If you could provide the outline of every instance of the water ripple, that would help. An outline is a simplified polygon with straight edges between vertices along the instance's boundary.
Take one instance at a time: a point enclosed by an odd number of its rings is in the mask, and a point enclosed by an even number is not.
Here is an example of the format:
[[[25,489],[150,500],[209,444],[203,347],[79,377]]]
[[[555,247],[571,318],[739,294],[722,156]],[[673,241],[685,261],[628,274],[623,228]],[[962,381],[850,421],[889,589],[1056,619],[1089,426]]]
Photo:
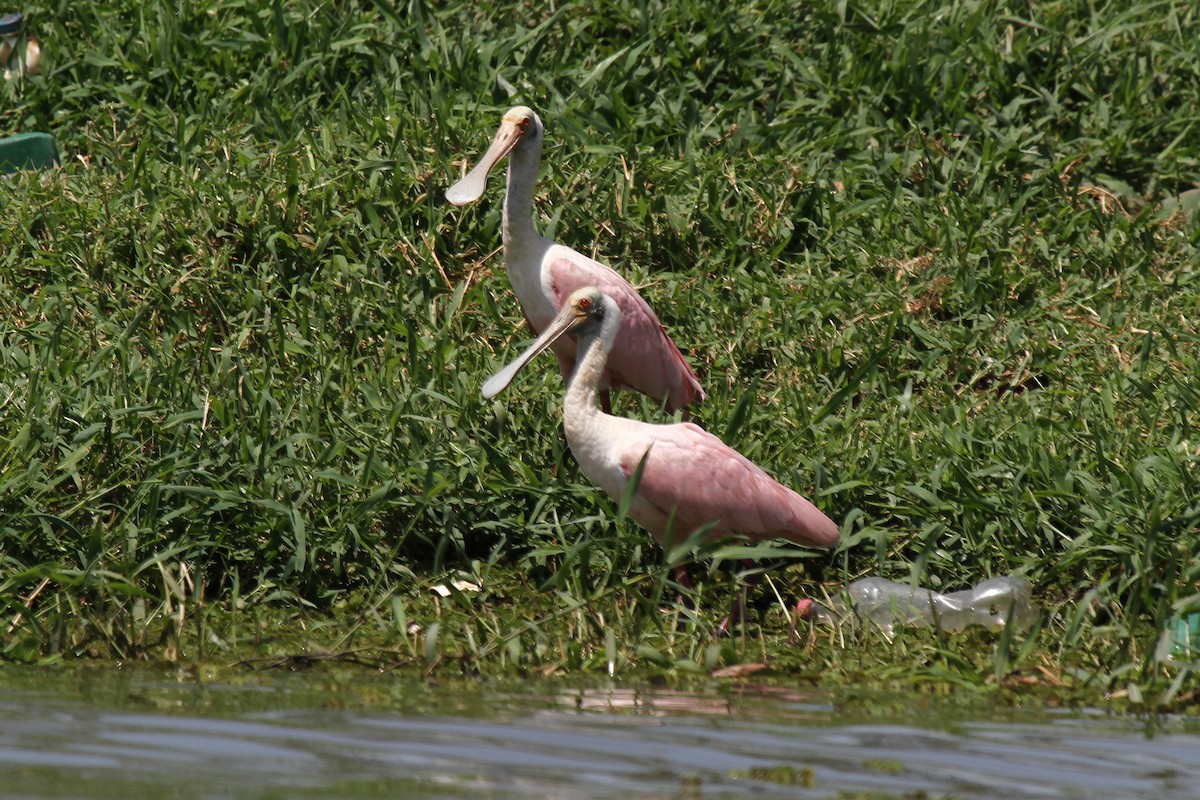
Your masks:
[[[718,695],[612,690],[498,697],[490,709],[463,715],[313,706],[290,691],[275,691],[236,712],[238,687],[226,687],[232,696],[217,716],[174,709],[129,710],[47,692],[0,692],[0,771],[4,796],[51,797],[67,793],[81,797],[245,797],[285,793],[288,797],[615,798],[833,797],[854,792],[900,797],[913,793],[966,798],[1192,798],[1200,784],[1200,737],[1182,730],[1152,731],[1136,720],[1027,714],[1021,721],[958,721],[941,725],[847,720],[821,700],[790,695],[747,705]]]

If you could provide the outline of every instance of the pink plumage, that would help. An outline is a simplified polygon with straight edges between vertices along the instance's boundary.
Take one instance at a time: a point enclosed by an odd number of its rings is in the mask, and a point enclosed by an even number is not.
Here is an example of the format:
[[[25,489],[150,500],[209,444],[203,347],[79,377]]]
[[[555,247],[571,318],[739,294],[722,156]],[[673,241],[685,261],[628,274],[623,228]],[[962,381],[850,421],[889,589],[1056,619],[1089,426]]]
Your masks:
[[[573,292],[589,286],[596,286],[615,301],[620,308],[624,322],[610,354],[600,389],[613,386],[636,390],[658,401],[664,401],[669,410],[681,409],[704,396],[693,371],[669,337],[652,309],[630,284],[611,268],[568,250],[568,254],[559,254],[550,261],[548,269],[555,306],[559,309]],[[556,355],[560,346],[569,351],[569,361],[564,367],[566,352],[559,356],[565,379],[569,377],[574,368],[575,342],[567,337],[556,342]]]
[[[572,292],[587,286],[598,287],[618,303],[625,320],[598,388],[604,392],[611,386],[635,390],[664,403],[671,412],[702,401],[705,395],[694,372],[665,331],[657,316],[635,288],[614,269],[538,234],[532,220],[534,190],[542,153],[543,127],[536,114],[524,106],[507,111],[488,151],[468,174],[448,190],[445,196],[457,206],[472,202],[482,195],[490,169],[506,155],[510,159],[504,209],[504,252],[508,276],[526,317],[536,333],[542,333]],[[565,379],[574,370],[575,343],[569,336],[552,345]]]
[[[630,509],[631,516],[663,544],[669,536],[680,543],[702,526],[716,521],[710,536],[740,536],[754,541],[781,538],[812,547],[831,548],[838,544],[839,527],[804,497],[774,480],[759,467],[712,434],[691,423],[653,424],[604,413],[595,404],[608,357],[624,324],[624,312],[617,300],[593,286],[574,291],[536,342],[483,386],[484,397],[491,397],[503,390],[516,374],[538,354],[573,332],[577,338],[577,361],[564,401],[564,426],[568,442],[583,473],[613,498],[622,499],[640,464],[644,463]]]
[[[645,462],[630,514],[661,543],[671,532],[676,540],[715,520],[710,537],[740,536],[756,541],[781,538],[812,547],[833,548],[839,540],[839,527],[804,497],[774,480],[758,466],[712,434],[689,422],[675,425],[646,425],[639,439],[625,444],[619,463],[626,480],[631,479],[645,454]]]

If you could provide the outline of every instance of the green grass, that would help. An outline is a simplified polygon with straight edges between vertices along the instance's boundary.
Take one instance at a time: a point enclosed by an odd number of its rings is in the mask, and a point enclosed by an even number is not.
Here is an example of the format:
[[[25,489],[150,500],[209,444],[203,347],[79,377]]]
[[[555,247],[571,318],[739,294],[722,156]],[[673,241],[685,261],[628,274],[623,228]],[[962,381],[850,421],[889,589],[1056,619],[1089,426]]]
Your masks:
[[[47,129],[57,137],[63,169],[6,179],[0,240],[0,657],[41,662],[86,656],[221,661],[328,654],[426,670],[686,673],[763,659],[787,679],[971,688],[1184,706],[1197,700],[1196,663],[1168,659],[1171,617],[1200,607],[1200,276],[1194,190],[1200,182],[1200,16],[1191,2],[753,3],[445,4],[140,2],[27,6],[44,51],[42,73],[0,87],[0,134]],[[614,265],[638,284],[695,365],[710,396],[695,418],[843,523],[843,547],[833,556],[781,561],[773,580],[781,598],[828,591],[869,573],[955,590],[1006,572],[1030,578],[1044,619],[1026,636],[791,630],[768,588],[748,628],[725,642],[711,637],[728,601],[737,550],[720,544],[664,554],[576,471],[560,433],[561,380],[547,359],[495,403],[479,398],[481,382],[527,338],[499,257],[501,189],[466,210],[450,208],[441,194],[484,150],[503,109],[531,104],[548,128],[537,207],[543,232]],[[668,577],[670,564],[697,561],[693,611]],[[463,574],[484,589],[439,600],[429,588]],[[641,398],[621,397],[619,412],[657,421],[664,415]]]

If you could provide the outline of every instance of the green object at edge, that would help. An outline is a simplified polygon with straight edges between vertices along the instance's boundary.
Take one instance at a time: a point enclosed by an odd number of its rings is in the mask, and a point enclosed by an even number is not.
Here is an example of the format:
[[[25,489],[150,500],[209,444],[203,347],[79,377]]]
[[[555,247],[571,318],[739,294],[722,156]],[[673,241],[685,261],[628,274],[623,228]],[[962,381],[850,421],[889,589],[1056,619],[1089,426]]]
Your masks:
[[[0,139],[0,174],[13,172],[23,169],[43,169],[58,164],[58,160],[56,144],[53,136],[46,133],[26,133]]]
[[[1176,618],[1173,622],[1174,626],[1174,634],[1172,644],[1172,654],[1178,656],[1189,656],[1194,657],[1200,654],[1200,611]]]

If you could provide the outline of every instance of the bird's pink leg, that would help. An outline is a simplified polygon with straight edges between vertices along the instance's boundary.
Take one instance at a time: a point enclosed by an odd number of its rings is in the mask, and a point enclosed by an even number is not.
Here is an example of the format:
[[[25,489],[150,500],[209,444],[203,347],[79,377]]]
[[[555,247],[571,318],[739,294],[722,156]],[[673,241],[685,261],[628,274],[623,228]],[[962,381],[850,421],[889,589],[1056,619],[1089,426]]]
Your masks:
[[[721,637],[728,635],[729,631],[735,620],[744,617],[743,598],[746,590],[743,588],[738,591],[733,602],[729,613],[718,625],[716,631],[716,636]]]
[[[744,605],[749,589],[756,585],[760,579],[760,573],[755,573],[747,576],[744,582],[735,595],[729,614],[718,626],[716,632],[717,636],[723,636],[727,635],[732,625],[740,621],[744,623]],[[742,567],[747,567],[751,565],[750,560],[742,559]]]
[[[673,573],[674,578],[677,584],[690,591],[692,589],[692,585],[689,574],[685,566],[681,565],[674,568]]]

